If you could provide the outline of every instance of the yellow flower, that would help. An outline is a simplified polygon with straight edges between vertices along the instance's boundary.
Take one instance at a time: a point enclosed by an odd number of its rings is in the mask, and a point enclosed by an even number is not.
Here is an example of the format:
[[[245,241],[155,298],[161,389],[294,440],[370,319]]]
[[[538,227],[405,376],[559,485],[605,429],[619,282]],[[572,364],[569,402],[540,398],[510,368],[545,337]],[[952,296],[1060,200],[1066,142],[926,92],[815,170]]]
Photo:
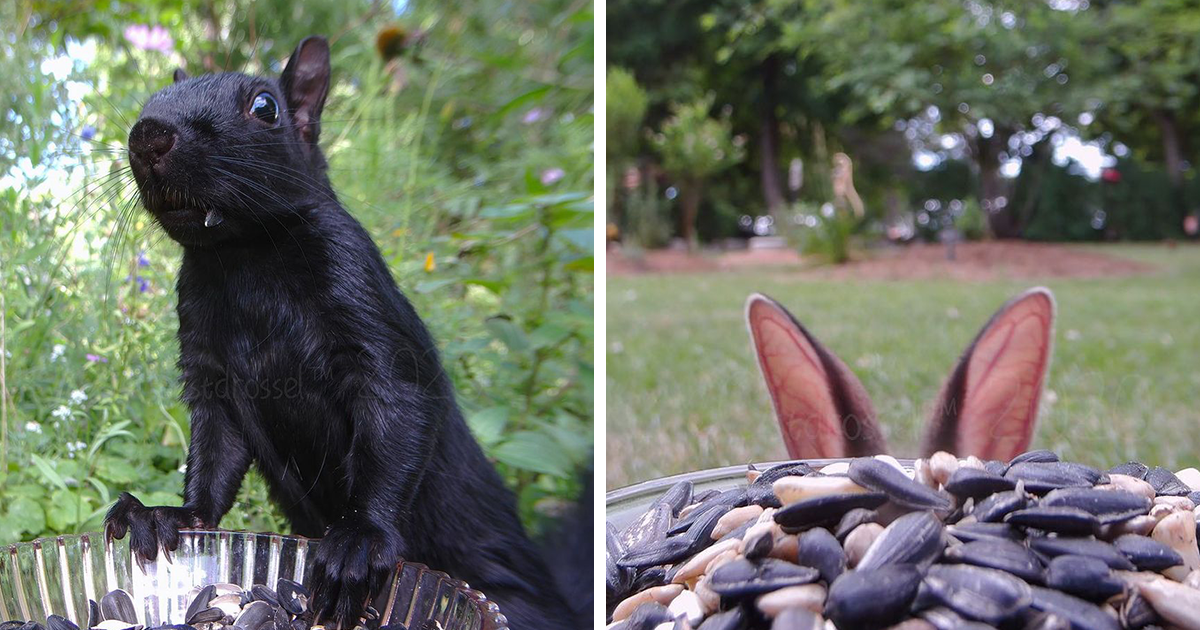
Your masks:
[[[435,255],[431,252],[427,254],[425,261],[424,268],[426,272],[432,272],[436,269],[436,265],[434,256]]]

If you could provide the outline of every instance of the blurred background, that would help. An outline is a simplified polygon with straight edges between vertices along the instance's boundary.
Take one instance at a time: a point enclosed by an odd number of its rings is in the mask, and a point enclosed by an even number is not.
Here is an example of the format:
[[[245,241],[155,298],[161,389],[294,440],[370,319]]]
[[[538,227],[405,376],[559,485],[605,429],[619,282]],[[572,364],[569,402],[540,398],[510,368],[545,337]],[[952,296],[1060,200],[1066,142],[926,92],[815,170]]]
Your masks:
[[[581,471],[591,466],[593,345],[593,13],[587,0],[552,0],[534,3],[401,0],[154,0],[138,3],[21,0],[0,3],[0,95],[7,113],[0,121],[0,403],[0,543],[100,528],[104,511],[119,491],[130,490],[148,504],[179,504],[188,435],[188,412],[179,401],[174,283],[180,252],[137,206],[132,178],[121,174],[127,132],[146,97],[166,85],[179,65],[192,75],[228,70],[277,75],[297,42],[309,34],[325,34],[333,45],[333,85],[323,116],[322,143],[339,198],[373,235],[404,292],[413,300],[439,342],[473,432],[516,492],[527,524],[538,529],[579,493]],[[223,527],[287,532],[287,525],[269,502],[262,480],[252,473]]]
[[[787,306],[861,377],[898,452],[913,456],[926,411],[958,355],[993,311],[1011,295],[1035,283],[1051,286],[1059,300],[1056,348],[1035,443],[1078,460],[1107,466],[1133,457],[1167,466],[1191,465],[1200,444],[1200,369],[1192,358],[1200,348],[1200,177],[1200,3],[1069,0],[932,0],[916,3],[875,0],[610,0],[607,79],[608,487],[666,474],[786,456],[741,320],[744,301],[750,291],[764,291]]]

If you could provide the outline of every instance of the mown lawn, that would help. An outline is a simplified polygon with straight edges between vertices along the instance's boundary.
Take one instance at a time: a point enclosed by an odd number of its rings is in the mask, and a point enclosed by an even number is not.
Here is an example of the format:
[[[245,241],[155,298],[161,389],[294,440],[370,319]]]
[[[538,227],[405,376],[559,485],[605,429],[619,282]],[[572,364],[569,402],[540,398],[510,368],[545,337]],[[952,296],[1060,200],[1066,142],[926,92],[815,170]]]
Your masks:
[[[1169,248],[1157,245],[1105,245],[1088,248],[1157,265],[1155,274],[1116,278],[978,282],[934,281],[824,281],[802,279],[781,270],[607,278],[607,487],[611,489],[649,478],[707,467],[786,457],[752,354],[741,315],[748,292],[761,291],[782,302],[856,373],[870,393],[896,455],[914,455],[927,409],[959,354],[990,315],[1008,297],[1031,285],[1043,284],[1053,289],[1058,305],[1054,355],[1034,445],[1054,449],[1067,458],[1104,466],[1131,459],[1178,468],[1198,464],[1200,453],[1200,246]]]

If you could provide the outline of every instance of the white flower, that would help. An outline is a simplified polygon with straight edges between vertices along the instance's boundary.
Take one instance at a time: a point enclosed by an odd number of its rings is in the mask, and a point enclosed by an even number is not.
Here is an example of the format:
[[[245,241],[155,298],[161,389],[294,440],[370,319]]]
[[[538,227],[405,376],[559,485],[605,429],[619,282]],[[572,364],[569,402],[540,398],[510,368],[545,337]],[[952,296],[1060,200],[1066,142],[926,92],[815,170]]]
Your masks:
[[[71,414],[71,408],[65,405],[61,405],[52,412],[52,416],[59,419],[65,419],[69,418]]]
[[[79,405],[88,400],[87,394],[81,389],[78,389],[71,392],[70,397],[72,404]]]
[[[40,424],[36,422],[31,421],[26,423],[25,428],[26,431],[34,433],[42,433],[42,428]]]
[[[76,453],[82,451],[87,447],[87,443],[80,441],[75,442],[71,442],[66,444],[68,451],[68,458],[74,458]]]
[[[55,344],[50,355],[50,361],[55,362],[62,357],[65,351],[65,345],[61,344]]]

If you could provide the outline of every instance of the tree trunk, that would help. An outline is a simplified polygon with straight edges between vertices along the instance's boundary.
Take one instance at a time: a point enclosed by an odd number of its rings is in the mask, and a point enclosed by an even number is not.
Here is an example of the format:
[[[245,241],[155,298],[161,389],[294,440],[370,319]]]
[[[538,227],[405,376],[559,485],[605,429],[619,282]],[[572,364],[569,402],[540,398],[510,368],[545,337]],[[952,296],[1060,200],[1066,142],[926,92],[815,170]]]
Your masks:
[[[696,233],[696,222],[700,202],[702,185],[700,179],[686,179],[681,194],[681,210],[680,221],[681,235],[684,239],[689,251],[694,250],[697,244]]]
[[[977,137],[975,141],[975,158],[979,171],[979,189],[980,203],[987,219],[992,236],[1000,239],[1020,237],[1019,220],[1010,202],[1009,185],[1000,172],[1000,160],[1001,154],[1007,146],[1010,133],[1003,132],[997,127],[990,138]]]
[[[1183,151],[1180,132],[1174,112],[1159,109],[1154,111],[1153,116],[1160,130],[1162,137],[1164,157],[1164,163],[1169,177],[1172,184],[1177,187],[1181,185],[1183,174]]]
[[[1164,163],[1171,185],[1171,200],[1176,212],[1177,217],[1181,222],[1186,215],[1188,210],[1184,197],[1183,182],[1183,173],[1184,151],[1182,139],[1183,135],[1180,131],[1178,121],[1174,112],[1169,110],[1160,109],[1153,112],[1153,117],[1159,127],[1162,137],[1164,157]]]
[[[760,127],[759,138],[761,170],[761,182],[765,203],[769,214],[778,219],[778,213],[787,205],[783,192],[778,160],[779,142],[779,122],[776,115],[776,84],[779,62],[775,55],[769,55],[760,66],[762,82],[762,96],[760,104]]]

